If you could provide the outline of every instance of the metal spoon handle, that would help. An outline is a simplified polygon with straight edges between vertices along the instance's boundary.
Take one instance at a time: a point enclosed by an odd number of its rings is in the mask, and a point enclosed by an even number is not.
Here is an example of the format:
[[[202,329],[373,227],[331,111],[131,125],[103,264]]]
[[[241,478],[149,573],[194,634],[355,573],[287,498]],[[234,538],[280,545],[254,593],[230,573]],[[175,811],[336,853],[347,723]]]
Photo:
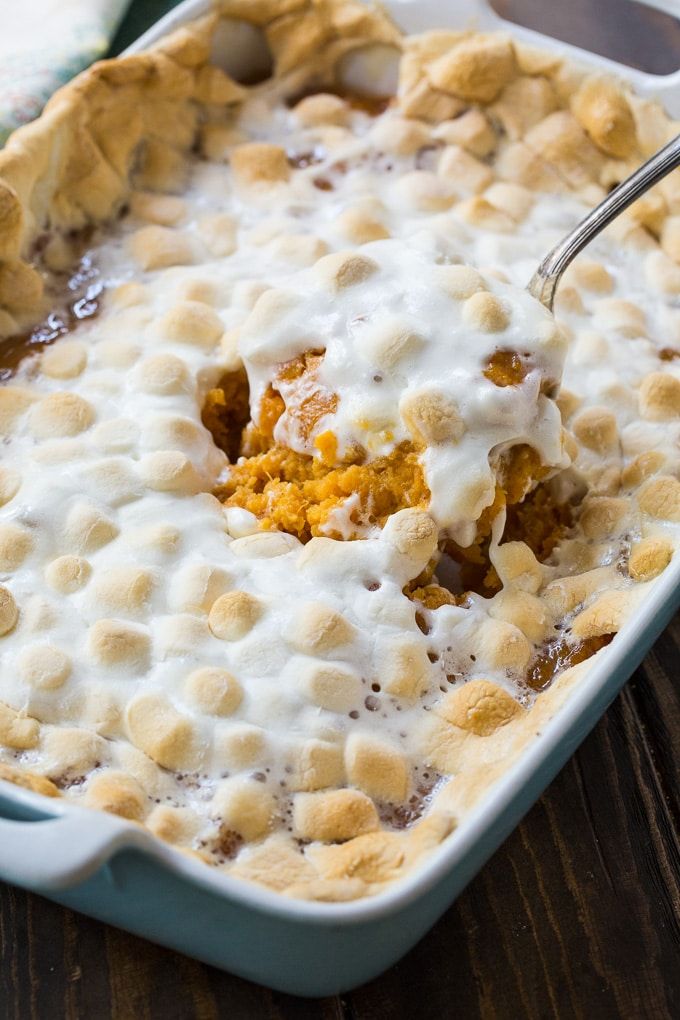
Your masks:
[[[678,135],[618,186],[596,207],[562,240],[544,258],[528,285],[527,290],[552,312],[555,293],[561,277],[576,255],[623,210],[680,164],[680,135]]]

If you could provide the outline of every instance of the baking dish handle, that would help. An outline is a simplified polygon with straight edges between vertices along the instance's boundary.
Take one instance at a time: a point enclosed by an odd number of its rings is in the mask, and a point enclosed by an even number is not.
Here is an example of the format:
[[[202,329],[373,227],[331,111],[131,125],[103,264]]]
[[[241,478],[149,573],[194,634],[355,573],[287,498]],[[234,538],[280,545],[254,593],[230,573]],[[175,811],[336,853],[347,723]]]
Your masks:
[[[150,840],[141,829],[118,817],[69,806],[67,813],[38,817],[29,821],[0,817],[0,877],[10,883],[40,891],[54,891],[72,886],[86,880],[114,855],[120,849],[140,845],[149,846]]]

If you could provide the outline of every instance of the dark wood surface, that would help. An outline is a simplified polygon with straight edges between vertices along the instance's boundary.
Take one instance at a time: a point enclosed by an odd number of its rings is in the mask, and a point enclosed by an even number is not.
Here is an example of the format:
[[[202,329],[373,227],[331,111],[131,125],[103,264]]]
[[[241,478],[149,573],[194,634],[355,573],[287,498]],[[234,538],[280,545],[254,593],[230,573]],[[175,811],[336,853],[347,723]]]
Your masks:
[[[675,621],[583,746],[523,822],[443,918],[407,957],[379,979],[343,997],[305,1001],[268,991],[71,912],[31,894],[0,884],[0,1020],[186,1020],[270,1018],[276,1020],[438,1020],[583,1018],[587,1020],[678,1020],[680,1016],[680,620]],[[499,11],[577,42],[590,38],[595,48],[663,72],[680,63],[680,29],[659,31],[659,17],[643,20],[621,0],[494,0]],[[137,2],[134,17],[118,34],[121,43],[130,39],[171,2]]]

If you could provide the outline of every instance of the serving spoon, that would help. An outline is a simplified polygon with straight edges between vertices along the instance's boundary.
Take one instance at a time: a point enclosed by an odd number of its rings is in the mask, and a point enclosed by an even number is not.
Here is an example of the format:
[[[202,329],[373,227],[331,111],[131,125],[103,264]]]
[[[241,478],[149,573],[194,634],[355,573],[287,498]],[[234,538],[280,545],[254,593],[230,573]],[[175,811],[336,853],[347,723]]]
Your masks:
[[[555,296],[561,277],[572,261],[590,241],[615,219],[619,214],[680,164],[680,135],[678,135],[608,194],[590,213],[545,256],[526,289],[552,313]]]

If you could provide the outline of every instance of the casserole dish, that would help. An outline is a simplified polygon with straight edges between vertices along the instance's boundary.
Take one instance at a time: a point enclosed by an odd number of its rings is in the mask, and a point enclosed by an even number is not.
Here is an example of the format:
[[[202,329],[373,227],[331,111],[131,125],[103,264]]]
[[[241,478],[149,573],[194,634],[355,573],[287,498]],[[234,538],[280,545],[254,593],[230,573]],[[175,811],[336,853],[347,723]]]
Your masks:
[[[55,898],[154,937],[237,972],[287,990],[315,994],[347,987],[370,976],[393,960],[424,931],[554,773],[619,686],[627,667],[633,666],[632,648],[639,657],[674,607],[677,576],[674,566],[626,629],[589,672],[587,687],[575,694],[560,716],[547,726],[516,768],[511,769],[484,803],[420,872],[371,904],[330,906],[288,903],[231,883],[216,875],[198,873],[193,862],[177,862],[174,856],[135,828],[114,819],[97,819],[73,806],[58,804],[53,817],[46,814],[45,802],[14,790],[5,803],[14,821],[5,823],[3,873],[11,880],[45,891],[51,890]],[[31,872],[20,862],[33,831],[42,836],[37,842],[46,856],[33,858]],[[222,942],[217,933],[236,931],[239,940]],[[219,888],[223,893],[213,902],[207,894]],[[332,975],[324,963],[329,956],[334,961]],[[71,855],[73,845],[78,847],[79,859]],[[410,29],[424,27],[421,23],[405,25]],[[418,6],[418,18],[427,12]]]

